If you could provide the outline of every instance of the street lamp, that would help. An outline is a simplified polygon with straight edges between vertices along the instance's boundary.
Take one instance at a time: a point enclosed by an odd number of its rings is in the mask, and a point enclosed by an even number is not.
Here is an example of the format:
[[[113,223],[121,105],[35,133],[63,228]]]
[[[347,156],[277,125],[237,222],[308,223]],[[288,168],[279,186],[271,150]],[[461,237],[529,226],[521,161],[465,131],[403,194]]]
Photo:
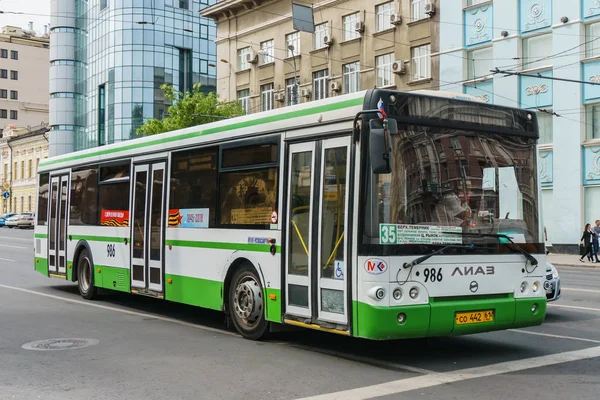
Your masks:
[[[292,53],[293,60],[293,64],[287,60],[278,58],[272,55],[268,55],[266,51],[262,49],[258,51],[259,56],[263,56],[267,55],[270,57],[284,62],[289,64],[293,68],[294,74],[294,83],[292,93],[292,100],[293,104],[297,104],[298,87],[299,87],[298,83],[297,70],[296,68],[295,57],[293,56],[294,46],[289,44],[288,48]]]

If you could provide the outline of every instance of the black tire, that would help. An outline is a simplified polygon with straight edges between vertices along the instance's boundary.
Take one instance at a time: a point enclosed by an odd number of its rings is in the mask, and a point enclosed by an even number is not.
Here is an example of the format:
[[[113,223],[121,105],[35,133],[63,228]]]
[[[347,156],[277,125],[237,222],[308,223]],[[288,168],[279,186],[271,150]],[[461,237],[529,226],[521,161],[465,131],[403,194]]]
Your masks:
[[[94,267],[90,252],[86,249],[83,249],[79,256],[77,264],[77,274],[78,288],[81,296],[85,299],[92,300],[98,297],[98,289],[94,285]]]
[[[263,288],[255,269],[252,265],[247,263],[240,266],[235,272],[232,278],[228,293],[229,305],[229,312],[234,325],[237,330],[245,339],[258,340],[265,337],[269,324],[265,316],[264,304],[265,304]]]

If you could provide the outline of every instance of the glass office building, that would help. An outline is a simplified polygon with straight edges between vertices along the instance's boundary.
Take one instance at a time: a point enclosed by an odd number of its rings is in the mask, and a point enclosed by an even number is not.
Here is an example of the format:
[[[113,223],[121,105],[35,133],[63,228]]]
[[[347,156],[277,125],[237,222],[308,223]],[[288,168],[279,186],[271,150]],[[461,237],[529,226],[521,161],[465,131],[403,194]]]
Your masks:
[[[52,0],[50,66],[50,156],[123,141],[136,137],[136,130],[149,118],[163,118],[170,104],[159,87],[164,83],[172,84],[177,91],[191,90],[193,84],[200,82],[204,91],[215,91],[216,79],[216,28],[213,21],[200,16],[199,11],[217,0]]]

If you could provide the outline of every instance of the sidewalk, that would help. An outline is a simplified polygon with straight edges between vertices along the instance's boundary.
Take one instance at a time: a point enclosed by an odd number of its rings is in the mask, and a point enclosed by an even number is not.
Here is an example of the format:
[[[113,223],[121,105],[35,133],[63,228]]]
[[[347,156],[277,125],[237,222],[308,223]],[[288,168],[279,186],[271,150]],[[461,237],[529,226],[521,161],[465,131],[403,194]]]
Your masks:
[[[600,263],[586,261],[588,257],[584,258],[584,262],[579,261],[580,256],[576,254],[555,254],[551,253],[547,256],[547,260],[551,263],[556,266],[569,267],[580,267],[595,268],[600,269]]]

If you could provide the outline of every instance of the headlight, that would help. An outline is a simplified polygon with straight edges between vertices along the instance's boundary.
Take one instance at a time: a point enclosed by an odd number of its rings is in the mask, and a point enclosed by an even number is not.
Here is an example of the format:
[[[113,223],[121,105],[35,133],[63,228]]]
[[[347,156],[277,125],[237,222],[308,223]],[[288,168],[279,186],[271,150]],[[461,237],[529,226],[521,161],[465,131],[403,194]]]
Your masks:
[[[396,288],[393,292],[393,298],[398,301],[399,300],[401,299],[402,295],[402,290],[400,288]]]
[[[416,299],[418,296],[419,291],[418,290],[416,287],[412,287],[409,292],[409,294],[412,299]]]
[[[525,292],[527,288],[527,284],[526,282],[522,282],[520,286],[520,290],[522,294],[523,293]]]
[[[375,294],[376,298],[380,300],[384,298],[385,296],[385,290],[382,288],[380,288],[376,290]]]
[[[553,279],[558,279],[559,277],[557,269],[552,265],[551,267],[552,271],[552,275]]]
[[[533,292],[537,292],[539,288],[539,284],[538,282],[534,282],[532,285],[532,288]]]

